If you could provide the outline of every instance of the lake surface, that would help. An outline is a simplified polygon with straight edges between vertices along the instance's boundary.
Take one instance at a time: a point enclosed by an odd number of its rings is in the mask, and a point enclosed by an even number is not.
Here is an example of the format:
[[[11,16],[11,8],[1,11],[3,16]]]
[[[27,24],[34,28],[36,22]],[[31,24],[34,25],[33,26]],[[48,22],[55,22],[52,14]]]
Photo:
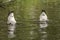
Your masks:
[[[44,0],[46,1],[40,0],[34,0],[36,1],[29,0],[23,1],[25,0],[21,1],[23,0],[17,0],[14,2],[8,3],[6,7],[5,8],[7,9],[0,8],[0,40],[60,40],[60,1],[56,0],[55,1],[53,0]],[[6,22],[7,22],[7,16],[10,10],[14,10],[15,16],[16,21],[17,21],[15,33],[16,37],[15,37],[11,39],[7,37],[8,35],[8,26]],[[39,18],[40,15],[42,10],[43,8],[45,10],[49,20],[48,25],[45,29],[40,29],[39,23],[40,25]]]

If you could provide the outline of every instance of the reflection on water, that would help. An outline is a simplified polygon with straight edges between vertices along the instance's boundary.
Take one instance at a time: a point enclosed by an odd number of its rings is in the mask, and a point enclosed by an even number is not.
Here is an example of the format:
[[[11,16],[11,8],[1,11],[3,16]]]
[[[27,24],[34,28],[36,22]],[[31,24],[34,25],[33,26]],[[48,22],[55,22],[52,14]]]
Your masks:
[[[30,35],[33,35],[34,33],[34,31],[30,31]],[[32,36],[30,38],[31,40],[34,39]]]
[[[8,38],[12,38],[15,37],[14,30],[15,32],[15,25],[11,25],[11,23],[8,28],[9,32],[8,30]]]
[[[41,40],[46,40],[47,38],[47,32],[43,31],[43,33],[41,30]]]
[[[40,28],[41,38],[41,40],[46,40],[48,35],[47,34],[46,30],[45,32],[46,28],[44,27],[42,28]],[[43,27],[43,24],[39,24],[42,25]],[[45,25],[44,24],[44,26],[45,26]]]
[[[48,26],[47,22],[42,22],[44,23],[40,23],[40,28],[46,28]]]
[[[33,35],[33,31],[31,31],[30,34]]]

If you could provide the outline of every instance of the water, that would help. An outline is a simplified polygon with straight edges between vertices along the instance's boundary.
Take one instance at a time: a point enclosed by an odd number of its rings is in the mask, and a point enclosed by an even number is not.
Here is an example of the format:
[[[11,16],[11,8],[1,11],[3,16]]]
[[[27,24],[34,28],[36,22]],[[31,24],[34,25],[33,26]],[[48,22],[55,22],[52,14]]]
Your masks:
[[[12,39],[12,40],[29,40],[27,38],[29,38],[30,39],[28,36],[30,36],[30,30],[32,30],[32,27],[34,28],[33,32],[35,29],[37,29],[37,27],[40,27],[32,22],[24,22],[25,19],[26,19],[26,21],[28,20],[29,21],[28,19],[30,18],[31,19],[32,18],[33,19],[34,18],[35,19],[36,18],[37,19],[39,18],[38,16],[41,14],[41,10],[44,9],[46,10],[46,13],[48,15],[50,21],[49,21],[49,24],[47,23],[48,26],[44,28],[44,32],[43,29],[41,28],[42,31],[40,33],[41,33],[41,35],[38,35],[38,36],[41,36],[39,38],[37,37],[37,39],[36,40],[40,40],[40,39],[39,39],[41,37],[41,40],[46,40],[46,39],[43,39],[43,37],[42,37],[44,35],[46,34],[47,35],[46,38],[47,38],[47,40],[60,40],[60,0],[44,0],[45,2],[42,1],[42,0],[39,0],[39,2],[37,2],[38,0],[36,0],[37,1],[33,0],[34,3],[31,3],[32,0],[27,0],[25,1],[25,0],[22,0],[19,2],[19,0],[16,0],[13,5],[13,3],[9,3],[9,5],[8,5],[5,7],[6,9],[2,9],[2,8],[0,8],[0,13],[2,14],[0,15],[0,28],[1,30],[0,30],[0,38],[1,40],[7,40],[7,37],[6,36],[7,36],[7,28],[8,27],[5,22],[6,22],[7,15],[10,9],[11,10],[11,9],[14,10],[16,19],[18,22],[21,22],[21,24],[20,23],[18,23],[18,25],[16,26],[17,27],[17,30],[16,30],[17,31],[16,34],[15,34],[17,37],[15,39]],[[36,8],[36,9],[34,9],[35,10],[33,14],[31,13],[30,9],[31,9],[30,6],[35,6],[33,8]],[[35,18],[34,17],[32,18],[32,16],[36,15]],[[31,37],[31,40],[35,40]],[[29,17],[30,13],[32,16]],[[29,25],[34,25],[30,27]],[[27,10],[25,8],[29,8]],[[37,35],[33,36],[34,37],[37,36]],[[7,7],[10,6],[10,8]],[[25,17],[28,17],[28,18],[25,18]],[[17,1],[17,3],[15,3]],[[18,8],[16,8],[17,6]],[[29,13],[28,11],[30,11]],[[23,30],[24,32],[22,32]],[[37,2],[37,5],[36,2]],[[23,9],[23,10],[20,10]],[[55,1],[57,1],[55,2]],[[39,3],[41,3],[39,4]],[[12,4],[10,5],[10,4]],[[11,7],[13,7],[11,8]],[[8,9],[6,10],[6,9]],[[17,11],[16,10],[17,9]],[[25,16],[25,15],[27,15]],[[33,21],[31,20],[31,21]],[[32,23],[30,24],[30,23]],[[6,0],[5,0],[6,1]],[[35,1],[35,2],[34,2]],[[27,31],[26,31],[27,30]],[[28,30],[29,30],[29,31]],[[37,31],[36,31],[37,32]],[[42,32],[43,31],[43,32]]]
[[[45,29],[40,29],[41,36],[41,40],[46,40],[48,35],[47,36],[47,31],[46,33]]]
[[[9,24],[11,25],[8,25],[8,38],[14,38],[15,37],[15,33],[14,35],[15,31],[15,27],[16,28],[15,24],[13,25]]]

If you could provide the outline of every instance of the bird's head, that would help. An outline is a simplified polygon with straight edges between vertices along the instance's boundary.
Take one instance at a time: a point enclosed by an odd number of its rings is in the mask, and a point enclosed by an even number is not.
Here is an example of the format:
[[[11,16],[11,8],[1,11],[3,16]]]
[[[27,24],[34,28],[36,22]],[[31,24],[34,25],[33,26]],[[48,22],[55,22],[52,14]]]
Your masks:
[[[8,16],[12,16],[10,17],[14,16],[14,11],[10,11],[12,12],[9,12]]]

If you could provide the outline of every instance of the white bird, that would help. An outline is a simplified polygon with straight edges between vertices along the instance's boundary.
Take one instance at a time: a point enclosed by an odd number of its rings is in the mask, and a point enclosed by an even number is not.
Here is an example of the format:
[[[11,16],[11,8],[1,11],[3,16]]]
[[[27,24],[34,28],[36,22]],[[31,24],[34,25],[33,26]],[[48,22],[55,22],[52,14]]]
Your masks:
[[[7,24],[9,24],[8,31],[9,29],[8,33],[9,33],[8,37],[11,38],[15,37],[14,33],[16,26],[15,28],[16,21],[14,17],[14,14],[12,10],[11,14],[10,12],[8,16],[8,20]]]
[[[48,23],[48,18],[46,14],[45,15],[45,10],[42,10],[42,12],[40,16],[40,20],[39,18],[40,22],[40,28],[46,28],[48,26],[47,21]]]
[[[40,21],[48,21],[48,18],[44,11],[43,11],[40,16]]]
[[[16,21],[14,17],[14,13],[12,12],[11,12],[8,17],[8,22],[6,23],[11,24],[16,24]]]

